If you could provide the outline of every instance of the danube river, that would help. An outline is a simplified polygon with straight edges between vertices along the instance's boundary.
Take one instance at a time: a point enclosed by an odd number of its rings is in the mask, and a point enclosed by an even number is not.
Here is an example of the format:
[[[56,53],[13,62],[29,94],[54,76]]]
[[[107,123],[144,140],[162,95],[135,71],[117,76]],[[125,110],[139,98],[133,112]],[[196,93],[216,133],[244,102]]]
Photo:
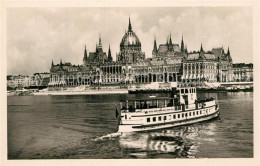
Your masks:
[[[147,132],[143,132],[123,134],[117,134],[117,120],[115,117],[115,109],[119,104],[122,99],[139,97],[142,95],[104,95],[82,96],[8,96],[8,159],[47,159],[52,158],[56,159],[65,158],[75,159],[82,158],[88,159],[89,158],[99,159],[104,158],[117,158],[121,159],[128,158],[249,158],[253,157],[253,92],[223,92],[221,93],[202,93],[198,95],[201,97],[213,97],[217,98],[220,105],[220,119],[216,119],[196,124]],[[158,96],[163,96],[160,94],[154,94]],[[165,96],[170,94],[163,94]]]

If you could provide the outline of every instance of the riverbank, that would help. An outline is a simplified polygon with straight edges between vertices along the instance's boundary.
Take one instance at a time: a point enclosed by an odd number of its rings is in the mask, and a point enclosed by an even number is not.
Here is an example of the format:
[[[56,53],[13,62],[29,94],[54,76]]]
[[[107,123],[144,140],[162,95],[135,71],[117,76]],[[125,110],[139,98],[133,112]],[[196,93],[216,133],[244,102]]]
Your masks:
[[[237,89],[239,88],[235,89],[219,88],[197,88],[197,91],[200,92],[253,92],[253,88]],[[129,90],[129,94],[147,93],[158,93],[169,92],[170,94],[171,90],[172,89],[148,89],[150,90],[143,89],[139,90],[141,89],[137,90]]]
[[[78,91],[46,91],[33,93],[33,95],[93,95],[110,94],[127,94],[128,92],[128,90],[126,89],[118,89],[114,90],[94,90]]]

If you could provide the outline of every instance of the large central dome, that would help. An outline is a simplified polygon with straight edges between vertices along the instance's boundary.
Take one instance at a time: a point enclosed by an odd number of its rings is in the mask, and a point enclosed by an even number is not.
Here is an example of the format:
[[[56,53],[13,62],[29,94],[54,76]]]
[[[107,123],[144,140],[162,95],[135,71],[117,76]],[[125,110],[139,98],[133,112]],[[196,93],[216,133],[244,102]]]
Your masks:
[[[124,35],[121,41],[120,46],[120,51],[118,55],[117,53],[117,60],[118,62],[127,63],[135,63],[141,60],[143,60],[145,59],[145,55],[141,50],[141,43],[139,39],[136,34],[132,31],[132,28],[130,19],[129,17],[129,21],[128,30]]]
[[[134,47],[142,46],[141,45],[141,43],[139,39],[136,34],[132,31],[132,28],[130,19],[129,17],[129,21],[128,30],[123,37],[121,41],[120,46],[121,50],[127,47],[128,47],[128,48],[133,46]]]
[[[136,45],[140,44],[140,43],[139,39],[133,31],[129,31],[126,33],[125,34],[122,39],[121,44],[122,45]]]

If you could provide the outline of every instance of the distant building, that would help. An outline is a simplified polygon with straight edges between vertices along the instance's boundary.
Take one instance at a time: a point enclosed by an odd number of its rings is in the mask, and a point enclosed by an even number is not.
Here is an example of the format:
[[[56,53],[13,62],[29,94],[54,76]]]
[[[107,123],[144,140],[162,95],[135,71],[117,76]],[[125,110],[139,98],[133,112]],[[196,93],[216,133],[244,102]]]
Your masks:
[[[50,71],[50,78],[49,87],[56,87],[69,86],[88,85],[92,84],[98,81],[94,77],[95,73],[96,75],[96,70],[91,67],[92,66],[78,65],[72,65],[70,62],[64,63],[60,60],[60,62],[61,63],[54,65],[53,61],[52,63]]]
[[[234,77],[234,81],[238,82],[242,82],[253,81],[253,64],[251,63],[247,64],[243,63],[235,63],[237,64],[233,64],[233,71]]]
[[[35,82],[34,86],[38,86],[39,88],[39,86],[43,87],[47,87],[50,81],[50,73],[44,72],[46,73],[34,73],[34,82]],[[32,84],[31,86],[33,86]]]
[[[179,44],[176,44],[172,43],[171,34],[170,36],[167,40],[166,44],[160,44],[157,50],[157,43],[155,38],[154,40],[154,44],[152,54],[154,59],[155,58],[159,59],[170,58],[180,58],[182,59],[186,54],[187,56],[187,49],[184,45],[183,37],[182,36],[181,47],[180,49]]]
[[[50,78],[49,87],[61,87],[85,85],[115,85],[142,84],[146,84],[154,82],[162,82],[166,83],[175,82],[194,83],[200,85],[205,82],[228,82],[233,81],[233,64],[229,49],[229,47],[226,54],[223,47],[218,48],[214,48],[210,51],[204,51],[201,43],[200,51],[188,52],[187,47],[184,43],[183,35],[180,45],[172,42],[171,34],[167,39],[165,44],[160,44],[158,48],[156,39],[154,39],[152,54],[152,58],[145,58],[145,54],[142,50],[141,43],[138,37],[135,33],[132,28],[131,22],[129,17],[128,29],[124,34],[120,43],[120,51],[117,55],[114,62],[111,54],[110,45],[108,51],[108,55],[103,50],[101,38],[99,35],[99,41],[96,45],[96,50],[88,54],[86,46],[85,47],[82,65],[74,65],[60,61],[60,63],[55,65],[52,63],[50,71]]]
[[[204,82],[229,82],[233,81],[232,64],[232,59],[231,59],[229,50],[228,48],[228,52],[226,55],[223,48],[213,48],[212,51],[204,52],[203,48],[201,43],[201,48],[199,52],[188,53],[187,57],[184,57],[183,64],[183,73],[182,80],[185,82],[203,83]]]
[[[91,52],[89,53],[89,57],[87,59],[87,63],[101,63],[99,62],[103,63],[107,61],[108,61],[108,56],[107,58],[106,52],[103,51],[101,38],[99,35],[99,41],[97,45],[96,43],[96,48],[95,52]],[[86,48],[85,49],[86,51]]]

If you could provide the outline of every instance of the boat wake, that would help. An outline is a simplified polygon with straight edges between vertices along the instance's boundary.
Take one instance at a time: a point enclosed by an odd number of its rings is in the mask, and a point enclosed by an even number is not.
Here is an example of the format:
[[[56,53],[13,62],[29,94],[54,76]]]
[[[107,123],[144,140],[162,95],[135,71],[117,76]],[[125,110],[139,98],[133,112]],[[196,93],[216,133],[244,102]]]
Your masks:
[[[117,137],[121,135],[121,133],[115,132],[117,133],[113,133],[102,136],[97,138],[93,139],[93,141],[97,141],[102,140],[109,139]]]

